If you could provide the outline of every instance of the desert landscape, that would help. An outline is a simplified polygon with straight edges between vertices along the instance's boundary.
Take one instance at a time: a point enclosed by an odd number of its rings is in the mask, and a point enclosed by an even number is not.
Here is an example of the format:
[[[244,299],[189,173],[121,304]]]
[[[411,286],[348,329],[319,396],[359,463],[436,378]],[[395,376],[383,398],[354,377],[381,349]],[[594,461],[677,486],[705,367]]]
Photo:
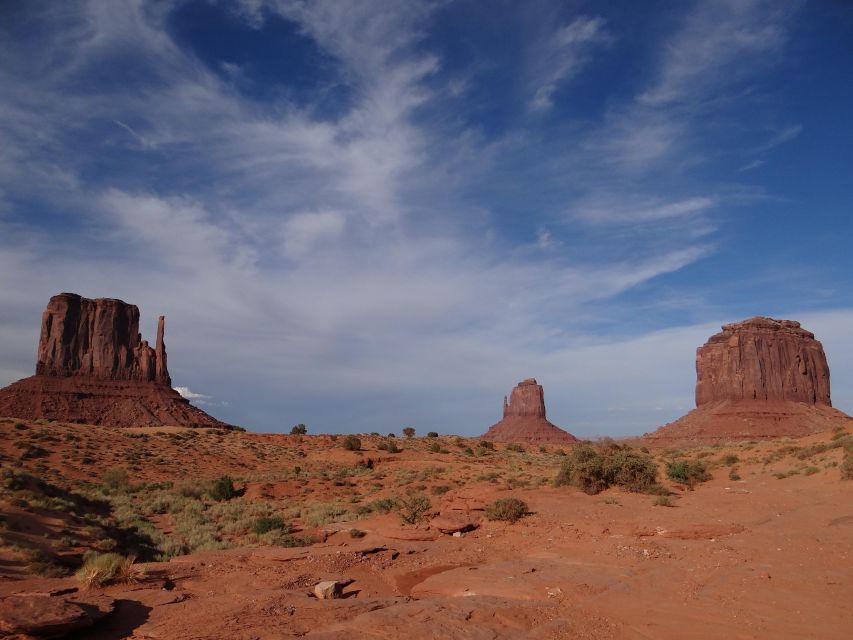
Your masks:
[[[681,420],[638,439],[581,441],[547,421],[543,387],[530,378],[521,382],[504,401],[504,418],[479,439],[405,429],[398,434],[310,435],[302,424],[285,434],[262,434],[220,423],[188,404],[179,411],[156,411],[170,395],[161,317],[153,376],[138,362],[150,347],[116,318],[139,318],[134,304],[62,294],[51,299],[43,315],[36,375],[0,390],[0,401],[22,414],[1,419],[0,630],[7,638],[39,638],[649,638],[710,638],[847,638],[853,621],[850,572],[853,543],[853,419],[831,407],[828,368],[821,344],[795,322],[757,318],[728,326],[697,351],[697,409]],[[86,424],[83,416],[99,416],[99,424]]]
[[[851,640],[853,631],[853,0],[0,0],[0,640]]]

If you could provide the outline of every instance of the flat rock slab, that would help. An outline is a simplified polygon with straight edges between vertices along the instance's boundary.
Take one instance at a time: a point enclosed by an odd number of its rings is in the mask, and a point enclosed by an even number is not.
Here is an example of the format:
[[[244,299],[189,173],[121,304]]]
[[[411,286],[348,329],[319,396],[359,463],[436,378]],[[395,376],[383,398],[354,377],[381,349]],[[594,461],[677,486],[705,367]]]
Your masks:
[[[0,630],[5,634],[21,634],[43,638],[60,637],[70,632],[88,627],[113,611],[116,602],[108,596],[80,596],[72,598],[43,596],[37,596],[12,596],[0,601]]]

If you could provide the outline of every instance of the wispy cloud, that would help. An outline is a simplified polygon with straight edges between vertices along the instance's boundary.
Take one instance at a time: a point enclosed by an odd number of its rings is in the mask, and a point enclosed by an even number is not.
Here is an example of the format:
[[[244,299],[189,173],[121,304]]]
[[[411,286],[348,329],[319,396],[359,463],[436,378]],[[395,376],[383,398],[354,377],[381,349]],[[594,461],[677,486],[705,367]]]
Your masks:
[[[243,0],[233,14],[263,35],[272,15],[289,23],[333,61],[332,87],[344,95],[331,114],[283,95],[263,101],[240,91],[244,73],[222,73],[222,64],[206,65],[168,26],[174,3],[115,3],[102,0],[37,13],[38,31],[25,41],[0,38],[0,70],[6,89],[0,97],[0,202],[19,203],[0,223],[0,277],[2,352],[16,364],[0,374],[30,368],[39,312],[48,296],[61,290],[122,297],[140,305],[144,314],[169,315],[170,368],[180,389],[200,388],[231,403],[224,418],[270,425],[281,412],[311,411],[324,428],[346,430],[396,418],[380,398],[410,398],[405,410],[472,434],[490,422],[490,397],[504,393],[522,370],[568,388],[590,389],[583,376],[600,383],[630,359],[656,361],[657,388],[649,382],[629,403],[609,399],[600,406],[640,407],[640,394],[663,389],[664,407],[681,407],[691,384],[670,393],[664,364],[690,362],[698,330],[633,339],[604,339],[601,328],[609,318],[636,313],[621,298],[713,255],[712,215],[725,199],[713,185],[697,185],[684,177],[701,124],[683,105],[704,101],[735,63],[720,47],[727,29],[743,57],[775,52],[784,41],[784,25],[772,10],[768,30],[752,11],[715,3],[692,10],[656,60],[652,79],[635,94],[615,96],[593,117],[540,130],[551,117],[531,117],[530,110],[557,112],[562,91],[617,34],[600,17],[578,16],[541,28],[552,37],[520,47],[532,58],[514,101],[524,113],[495,134],[466,119],[463,107],[447,106],[479,81],[476,70],[454,75],[424,36],[441,3]],[[698,38],[706,52],[677,64],[678,53]],[[568,423],[574,414],[570,400],[551,396],[554,409]],[[669,295],[683,305],[681,290]]]
[[[532,65],[533,70],[531,76],[535,86],[534,93],[530,103],[530,108],[536,111],[543,111],[552,107],[554,94],[560,85],[579,72],[588,61],[593,50],[610,42],[612,38],[605,28],[605,22],[601,17],[580,16],[556,30],[551,36],[536,44],[533,55],[535,59]]]

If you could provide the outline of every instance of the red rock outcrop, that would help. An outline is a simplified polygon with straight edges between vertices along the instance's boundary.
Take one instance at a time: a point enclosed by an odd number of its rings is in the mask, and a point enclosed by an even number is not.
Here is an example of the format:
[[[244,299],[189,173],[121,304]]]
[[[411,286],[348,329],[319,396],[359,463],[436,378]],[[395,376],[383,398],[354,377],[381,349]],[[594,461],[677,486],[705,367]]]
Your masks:
[[[796,321],[756,317],[744,321],[726,325],[697,350],[696,359],[697,382],[695,396],[697,408],[678,420],[644,437],[670,444],[709,443],[786,436],[802,436],[850,424],[851,418],[831,407],[829,370],[822,344]]]
[[[489,428],[483,438],[500,442],[553,443],[572,443],[578,441],[574,436],[554,425],[546,419],[543,388],[533,379],[528,379],[519,383],[512,391],[509,398],[504,397],[503,419]]]
[[[139,332],[139,308],[116,299],[88,299],[72,293],[63,293],[51,298],[43,313],[35,376],[18,381],[0,391],[0,415],[28,419],[42,418],[61,421],[114,426],[148,426],[171,425],[194,427],[223,427],[227,426],[192,405],[171,387],[164,339],[165,317],[159,318],[155,348],[150,347]]]
[[[726,400],[779,400],[831,406],[829,369],[822,345],[811,332],[802,329],[799,322],[756,317],[742,322],[724,325],[721,332],[711,337],[704,346],[697,348],[696,367],[697,374],[696,395],[696,407],[711,402]]]
[[[36,370],[36,374],[61,377],[78,376],[92,379],[154,381],[171,387],[171,383],[166,364],[165,346],[163,342],[164,316],[159,318],[156,348],[151,348],[139,332],[139,308],[116,299],[87,299],[76,294],[64,293],[51,298],[43,314]]]

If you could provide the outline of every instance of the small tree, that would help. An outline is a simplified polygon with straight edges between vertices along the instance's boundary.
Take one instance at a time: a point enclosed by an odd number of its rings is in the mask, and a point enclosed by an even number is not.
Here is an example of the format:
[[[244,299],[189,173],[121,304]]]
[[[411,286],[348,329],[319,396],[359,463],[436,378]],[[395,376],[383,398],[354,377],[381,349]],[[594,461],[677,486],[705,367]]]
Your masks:
[[[438,438],[439,436],[439,434],[438,433],[434,431],[431,431],[427,433],[427,437],[430,438]]]
[[[305,424],[300,423],[292,427],[290,434],[293,435],[305,435],[307,432],[307,428]]]
[[[412,427],[407,427],[402,430],[402,431],[404,435],[408,438],[410,438],[414,437],[416,432],[414,428]]]

